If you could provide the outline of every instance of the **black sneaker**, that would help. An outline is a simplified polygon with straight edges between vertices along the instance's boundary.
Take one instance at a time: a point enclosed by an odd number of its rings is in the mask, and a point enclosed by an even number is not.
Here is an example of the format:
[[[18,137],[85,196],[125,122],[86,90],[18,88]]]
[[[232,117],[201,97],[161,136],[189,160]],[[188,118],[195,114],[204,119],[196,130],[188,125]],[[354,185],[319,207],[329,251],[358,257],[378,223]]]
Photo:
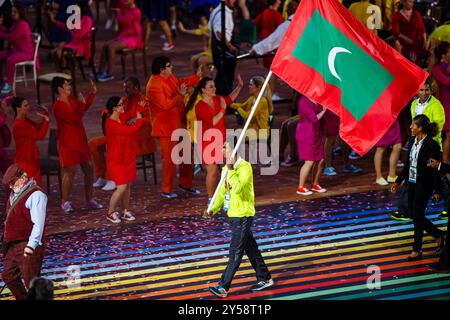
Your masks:
[[[260,291],[264,289],[273,285],[274,283],[273,279],[271,279],[264,281],[260,281],[251,288],[252,291]]]
[[[225,288],[224,288],[220,285],[217,286],[209,287],[209,291],[218,297],[223,298],[227,297],[228,292],[227,292]]]
[[[448,212],[445,210],[443,210],[440,215],[440,218],[443,219],[448,219]]]
[[[396,211],[390,215],[391,218],[398,221],[409,221],[410,218],[406,215],[402,213],[398,212],[400,211]]]

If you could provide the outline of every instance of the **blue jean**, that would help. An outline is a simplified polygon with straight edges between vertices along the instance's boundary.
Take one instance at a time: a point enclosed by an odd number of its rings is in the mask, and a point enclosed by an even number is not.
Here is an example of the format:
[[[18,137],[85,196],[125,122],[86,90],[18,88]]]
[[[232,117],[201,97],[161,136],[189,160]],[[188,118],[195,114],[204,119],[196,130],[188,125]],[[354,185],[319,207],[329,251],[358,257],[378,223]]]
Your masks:
[[[227,266],[221,277],[219,284],[228,291],[234,276],[240,265],[243,257],[244,252],[248,257],[252,266],[256,273],[257,281],[265,281],[271,279],[270,273],[266,265],[256,242],[251,231],[251,227],[253,222],[253,217],[246,217],[242,218],[230,218],[230,221],[232,229],[232,234],[229,252],[229,258]]]

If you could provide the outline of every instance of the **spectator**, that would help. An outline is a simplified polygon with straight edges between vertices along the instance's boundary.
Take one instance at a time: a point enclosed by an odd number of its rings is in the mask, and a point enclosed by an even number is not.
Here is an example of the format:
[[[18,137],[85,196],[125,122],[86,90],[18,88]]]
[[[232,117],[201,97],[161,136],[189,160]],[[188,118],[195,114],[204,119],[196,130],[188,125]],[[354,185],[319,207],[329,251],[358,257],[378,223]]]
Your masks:
[[[147,29],[147,34],[151,34],[151,24],[154,22],[158,22],[163,32],[165,41],[161,49],[164,51],[169,51],[174,48],[172,32],[168,22],[170,19],[170,7],[172,0],[147,0],[143,2],[143,8],[144,16],[148,19],[143,27]]]
[[[69,49],[76,50],[77,57],[83,57],[87,60],[89,60],[91,56],[91,30],[93,25],[93,21],[89,14],[89,5],[87,0],[80,0],[76,3],[80,8],[81,12],[80,29],[76,29],[70,30],[71,40],[63,47]],[[67,24],[62,22],[58,21],[53,13],[50,10],[48,13],[50,19],[56,27],[65,30],[67,29]],[[62,49],[57,49],[56,54],[59,61],[65,57],[61,57]],[[63,64],[63,69],[65,68],[65,64]]]
[[[16,4],[12,7],[11,16],[13,22],[12,26],[8,29],[3,25],[3,17],[0,16],[0,39],[8,41],[10,45],[10,49],[0,51],[0,63],[5,63],[6,65],[7,79],[1,91],[1,94],[9,94],[12,90],[15,74],[16,64],[23,61],[33,60],[35,46],[32,37],[30,27],[24,16],[25,13],[24,8]],[[39,71],[39,62],[36,67]]]
[[[118,11],[117,16],[119,27],[118,34],[116,38],[104,44],[101,53],[99,72],[97,73],[97,77],[100,82],[106,82],[114,79],[112,72],[113,65],[115,61],[116,52],[121,49],[128,48],[132,49],[137,48],[142,48],[143,46],[141,19],[141,12],[135,4],[135,0],[125,0],[125,3],[121,3],[120,11]]]
[[[211,12],[209,23],[209,27],[211,31],[212,57],[213,56],[214,65],[217,71],[215,81],[217,85],[217,93],[220,95],[226,96],[231,93],[233,85],[236,62],[236,58],[237,48],[231,44],[232,35],[234,27],[233,14],[233,10],[236,0],[225,0],[225,47],[222,46],[222,17],[221,3]]]
[[[402,54],[414,63],[418,63],[419,58],[422,58],[426,49],[426,30],[421,16],[419,12],[413,9],[414,5],[414,0],[402,0],[402,8],[399,12],[395,12],[392,19],[392,32],[395,37],[398,38],[403,48],[402,50]]]
[[[436,97],[442,104],[445,112],[445,123],[443,129],[445,132],[445,138],[443,148],[443,162],[447,164],[450,160],[449,155],[450,157],[450,46],[449,42],[443,42],[435,49],[436,60],[436,64],[432,68],[431,72],[438,86]]]

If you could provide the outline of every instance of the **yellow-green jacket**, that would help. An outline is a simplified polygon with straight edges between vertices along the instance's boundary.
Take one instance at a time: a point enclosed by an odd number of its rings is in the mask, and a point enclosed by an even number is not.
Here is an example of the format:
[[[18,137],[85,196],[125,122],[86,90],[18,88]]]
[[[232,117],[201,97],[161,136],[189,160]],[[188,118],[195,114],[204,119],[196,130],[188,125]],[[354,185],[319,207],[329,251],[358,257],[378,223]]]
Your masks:
[[[221,209],[224,203],[225,194],[227,193],[227,185],[228,183],[230,196],[229,208],[227,212],[228,217],[233,218],[238,218],[255,216],[254,198],[253,177],[251,164],[243,159],[240,159],[236,162],[234,170],[229,170],[225,183],[223,183],[219,190],[218,195],[211,209],[214,215]],[[226,166],[222,167],[222,176],[225,174]]]
[[[441,133],[443,129],[445,122],[445,112],[443,107],[440,101],[433,96],[432,95],[428,104],[424,109],[423,114],[429,118],[431,122],[437,123],[438,127],[438,133],[433,139],[438,142],[442,152],[442,144]],[[415,99],[411,105],[411,112],[412,120],[416,115],[415,110],[419,99]]]

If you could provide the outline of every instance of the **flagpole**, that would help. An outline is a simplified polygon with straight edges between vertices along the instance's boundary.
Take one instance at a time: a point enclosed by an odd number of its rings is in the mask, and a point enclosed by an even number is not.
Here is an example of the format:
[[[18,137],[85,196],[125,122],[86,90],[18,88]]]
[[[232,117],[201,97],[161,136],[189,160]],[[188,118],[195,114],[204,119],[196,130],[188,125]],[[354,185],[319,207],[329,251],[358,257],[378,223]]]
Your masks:
[[[245,137],[245,135],[251,121],[259,103],[263,96],[266,88],[273,73],[269,71],[258,95],[253,105],[250,113],[243,129],[238,140],[234,149],[230,157],[230,160],[234,158],[241,144]],[[217,197],[219,190],[221,186],[224,182],[228,173],[228,169],[226,167],[224,175],[221,178],[219,183],[208,206],[207,212],[211,211],[211,209]]]

